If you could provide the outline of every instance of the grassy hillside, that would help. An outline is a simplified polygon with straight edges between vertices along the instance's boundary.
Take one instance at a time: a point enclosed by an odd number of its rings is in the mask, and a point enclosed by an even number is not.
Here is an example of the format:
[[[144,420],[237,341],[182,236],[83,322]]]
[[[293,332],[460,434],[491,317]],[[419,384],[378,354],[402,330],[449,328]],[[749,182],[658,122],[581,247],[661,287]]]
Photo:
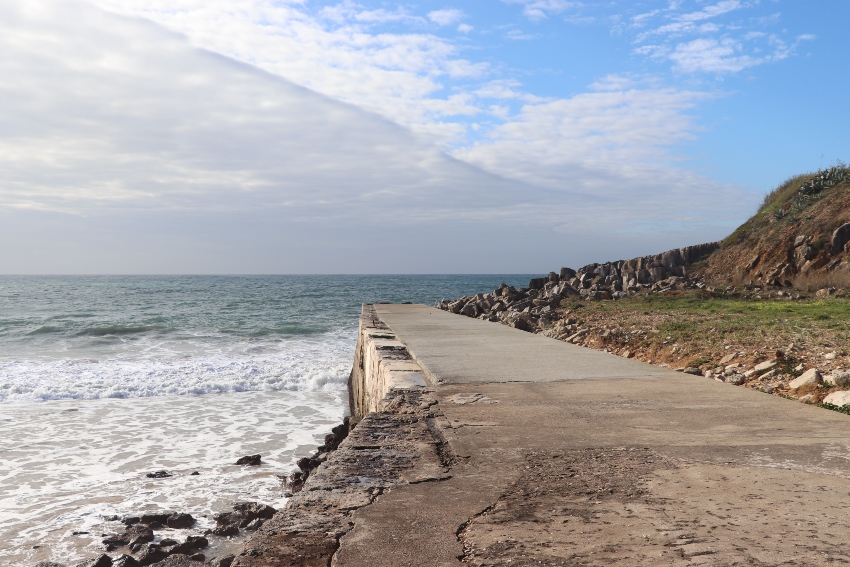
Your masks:
[[[704,265],[704,274],[707,280],[717,284],[725,283],[763,285],[768,284],[790,286],[811,290],[832,287],[850,287],[850,249],[845,250],[845,243],[850,241],[850,227],[840,230],[836,230],[850,222],[850,168],[842,165],[822,172],[791,177],[767,195],[757,213],[724,240],[720,249],[707,258]]]

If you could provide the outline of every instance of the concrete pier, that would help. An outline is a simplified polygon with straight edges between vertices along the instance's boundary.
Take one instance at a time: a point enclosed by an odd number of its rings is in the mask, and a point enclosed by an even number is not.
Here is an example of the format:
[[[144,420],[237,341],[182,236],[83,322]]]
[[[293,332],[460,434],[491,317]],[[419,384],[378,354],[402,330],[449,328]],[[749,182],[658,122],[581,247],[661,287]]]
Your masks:
[[[364,417],[340,448],[321,465],[283,511],[265,525],[233,565],[417,566],[776,565],[829,565],[850,563],[850,420],[848,416],[703,378],[669,371],[491,323],[419,305],[365,305],[352,381],[352,406]]]

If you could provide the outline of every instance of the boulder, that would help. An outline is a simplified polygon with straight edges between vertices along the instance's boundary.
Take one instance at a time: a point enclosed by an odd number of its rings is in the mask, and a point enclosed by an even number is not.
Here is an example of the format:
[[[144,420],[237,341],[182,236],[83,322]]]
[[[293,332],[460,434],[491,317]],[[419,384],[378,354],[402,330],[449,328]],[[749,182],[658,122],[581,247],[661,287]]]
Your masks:
[[[114,560],[111,567],[141,567],[140,563],[136,559],[131,556],[127,555],[122,555]]]
[[[186,541],[173,547],[170,551],[173,554],[183,554],[190,555],[201,549],[205,548],[209,545],[209,541],[204,536],[189,536]]]
[[[231,567],[231,566],[235,559],[235,555],[227,555],[222,557],[211,560],[207,563],[207,567]]]
[[[138,560],[140,565],[145,566],[151,565],[164,560],[168,558],[169,552],[155,544],[151,544],[144,547],[138,555]]]
[[[731,352],[733,353],[728,354],[722,358],[719,362],[720,365],[725,365],[732,361],[737,355],[739,353],[735,352]]]
[[[836,371],[827,376],[823,378],[824,383],[831,386],[837,386],[841,387],[850,385],[850,372],[844,371]]]
[[[825,404],[826,403],[831,404],[837,406],[842,406],[850,404],[850,391],[838,391],[830,394],[823,400]]]
[[[818,384],[822,381],[822,377],[820,371],[814,368],[808,370],[798,377],[789,383],[789,388],[796,389],[806,385]]]
[[[772,368],[777,365],[777,360],[769,360],[771,361],[766,361],[759,364],[754,367],[755,372],[761,372]]]
[[[90,559],[79,563],[74,567],[113,567],[113,561],[111,557],[105,554],[101,554],[98,558]]]
[[[687,367],[683,369],[684,373],[693,375],[698,376],[702,376],[704,375],[702,370],[696,367]]]
[[[256,455],[244,456],[238,459],[235,464],[245,466],[256,466],[261,465],[261,455],[257,454]]]
[[[178,513],[170,516],[166,519],[165,525],[170,528],[175,529],[184,529],[192,527],[195,523],[195,519],[190,514],[182,513]]]
[[[198,561],[191,559],[188,555],[180,554],[174,554],[160,561],[151,564],[151,567],[202,567],[202,560]]]
[[[744,375],[740,374],[735,374],[728,377],[726,382],[735,385],[741,385],[745,383],[747,379]]]
[[[570,268],[566,267],[562,267],[560,271],[559,277],[561,281],[570,280],[576,276],[576,271]]]
[[[846,243],[850,240],[850,223],[846,223],[835,230],[832,235],[831,245],[832,244],[831,250],[832,254],[838,254],[842,252]]]
[[[127,527],[122,533],[107,537],[101,541],[108,546],[118,547],[126,545],[131,545],[144,543],[152,541],[154,538],[153,530],[147,525],[143,524],[136,524]]]
[[[144,514],[139,518],[139,522],[143,524],[148,524],[148,525],[156,523],[164,525],[169,517],[177,513],[173,511],[166,511],[162,512]]]

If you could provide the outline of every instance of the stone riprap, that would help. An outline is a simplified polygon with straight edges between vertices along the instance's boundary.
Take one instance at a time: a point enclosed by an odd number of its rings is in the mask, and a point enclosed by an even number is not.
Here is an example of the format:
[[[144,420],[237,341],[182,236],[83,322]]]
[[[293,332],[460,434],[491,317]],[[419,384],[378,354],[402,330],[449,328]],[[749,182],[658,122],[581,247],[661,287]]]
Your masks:
[[[690,266],[719,248],[719,242],[714,242],[670,250],[657,255],[584,266],[577,271],[566,267],[545,277],[530,280],[529,287],[517,289],[504,284],[492,292],[458,299],[437,301],[436,307],[446,311],[471,317],[500,322],[525,331],[539,332],[554,318],[553,311],[565,298],[578,297],[594,300],[611,300],[639,293],[661,293],[690,288],[705,289],[706,285],[693,276]],[[571,320],[560,333],[583,333]]]

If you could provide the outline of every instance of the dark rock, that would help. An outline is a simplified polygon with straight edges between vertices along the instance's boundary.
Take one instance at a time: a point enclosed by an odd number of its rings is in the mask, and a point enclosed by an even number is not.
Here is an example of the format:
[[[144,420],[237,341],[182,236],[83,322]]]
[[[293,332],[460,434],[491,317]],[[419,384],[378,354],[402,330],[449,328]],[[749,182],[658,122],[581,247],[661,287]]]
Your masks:
[[[139,553],[138,558],[139,563],[143,566],[151,565],[164,560],[169,557],[169,552],[156,545],[148,545]]]
[[[191,473],[190,476],[197,476],[201,474],[197,471],[195,471]]]
[[[171,553],[191,555],[201,549],[206,548],[209,544],[207,538],[200,536],[189,536],[185,542],[175,546],[171,549]]]
[[[101,541],[105,544],[114,546],[131,545],[138,543],[143,543],[152,541],[154,537],[152,529],[148,526],[143,524],[136,524],[128,527],[121,533],[106,538]]]
[[[222,537],[227,537],[231,536],[238,535],[239,531],[238,525],[234,524],[224,524],[226,525],[221,525],[210,531],[211,534]]]
[[[133,516],[131,517],[127,517],[121,520],[122,523],[128,526],[136,524],[141,523],[141,518],[137,516]]]
[[[34,567],[67,567],[63,564],[57,563],[49,561],[42,561],[37,563],[36,563]]]
[[[131,556],[127,555],[122,555],[114,560],[111,567],[140,567],[139,563],[136,559]]]
[[[237,460],[235,464],[237,465],[250,466],[257,466],[261,464],[261,455],[257,454],[257,455],[244,456]]]
[[[231,566],[235,559],[235,555],[228,555],[210,560],[207,564],[208,567],[231,567]]]
[[[165,524],[170,516],[171,516],[177,513],[173,511],[164,511],[155,513],[143,514],[140,518],[140,523],[149,525],[154,523]]]
[[[188,555],[180,554],[175,554],[169,556],[163,560],[152,564],[152,567],[200,567],[201,563],[204,560],[198,561],[192,560]]]
[[[261,527],[264,522],[264,520],[260,518],[256,518],[250,522],[244,528],[249,531],[256,531]]]
[[[195,524],[195,519],[191,515],[184,513],[178,513],[170,516],[166,519],[166,524],[169,528],[176,529],[184,529],[189,528]]]
[[[112,567],[113,561],[111,557],[107,555],[103,554],[96,558],[87,560],[77,564],[75,567]]]
[[[164,538],[158,543],[162,547],[168,547],[178,545],[179,543],[178,541],[171,538]]]
[[[205,554],[201,553],[195,553],[195,554],[188,556],[191,561],[201,562],[205,561],[206,557]]]
[[[155,478],[153,479],[165,478],[173,476],[172,474],[164,470],[159,470],[161,471],[156,471],[151,473],[147,473],[146,476],[148,478]]]
[[[234,511],[244,514],[252,519],[257,517],[267,519],[271,518],[276,512],[274,508],[270,506],[256,502],[242,502],[234,505]]]

